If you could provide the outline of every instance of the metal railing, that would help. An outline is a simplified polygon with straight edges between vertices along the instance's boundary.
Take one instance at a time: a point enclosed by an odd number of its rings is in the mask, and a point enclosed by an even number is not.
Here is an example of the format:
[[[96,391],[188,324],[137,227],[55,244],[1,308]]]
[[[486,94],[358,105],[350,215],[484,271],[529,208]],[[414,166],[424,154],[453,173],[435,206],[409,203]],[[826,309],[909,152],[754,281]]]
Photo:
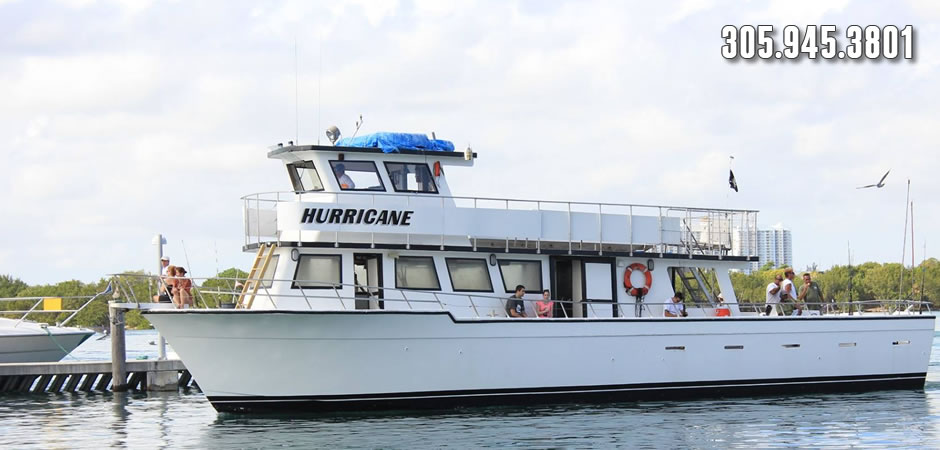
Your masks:
[[[345,283],[332,283],[287,279],[263,279],[256,300],[267,299],[271,306],[260,309],[311,310],[338,310],[375,309],[371,303],[368,308],[356,308],[356,301],[381,302],[396,304],[402,308],[388,308],[399,310],[432,310],[473,312],[468,317],[477,318],[509,317],[505,307],[510,295],[481,294],[403,289]],[[662,307],[669,302],[619,302],[607,300],[550,300],[560,305],[563,316],[556,319],[663,317]],[[931,313],[930,303],[910,300],[873,300],[836,303],[800,303],[806,311],[818,311],[819,315],[882,315]],[[211,278],[192,278],[194,297],[198,297],[205,309],[225,308],[216,300],[227,300],[232,306],[242,291],[237,289],[211,288],[200,287],[198,281],[216,280],[231,287],[244,279],[215,277]],[[763,312],[764,304],[745,304],[725,303],[716,307],[699,307],[689,304],[684,305],[693,317],[716,316],[715,310],[737,305],[740,311],[734,315],[754,316]],[[273,283],[286,283],[321,286],[315,289],[294,289],[272,292]],[[118,274],[116,278],[124,278],[156,280],[156,276],[136,274]],[[543,300],[523,298],[524,304],[531,305],[530,311],[535,311],[535,303]],[[359,296],[345,294],[349,289],[360,292]],[[130,302],[141,304],[140,298],[129,297]],[[207,301],[206,296],[214,296],[214,302]],[[575,308],[582,308],[580,313],[575,313]],[[817,315],[808,312],[804,315]],[[572,315],[567,315],[570,308]]]
[[[111,293],[107,290],[92,296],[65,296],[59,297],[55,296],[37,297],[18,297],[0,298],[0,303],[33,301],[32,305],[27,309],[23,310],[0,310],[0,314],[22,315],[13,326],[16,327],[26,320],[28,316],[35,314],[52,314],[71,313],[66,319],[61,322],[57,322],[55,326],[66,326],[77,314],[83,310],[96,299],[102,296]],[[39,309],[39,306],[44,304],[46,299],[58,299],[62,301],[78,299],[87,299],[81,306],[75,309],[59,309],[53,310]]]
[[[549,242],[566,244],[569,252],[591,250],[603,255],[604,247],[621,246],[632,251],[643,251],[664,254],[697,254],[752,257],[757,255],[757,210],[701,208],[678,206],[543,200],[479,197],[411,195],[407,194],[364,192],[287,192],[255,193],[241,197],[244,205],[245,246],[275,241],[301,240],[301,230],[282,230],[277,223],[276,212],[277,204],[303,202],[339,203],[349,200],[348,205],[422,207],[440,208],[442,219],[447,208],[461,208],[540,212],[541,229],[537,237],[447,235],[442,225],[440,234],[403,233],[409,246],[415,236],[434,236],[443,248],[447,237],[469,238],[475,248],[478,241],[504,241],[508,250],[510,243],[532,245],[536,251],[541,251],[543,245]],[[566,220],[567,238],[546,238],[543,234],[546,227],[546,216],[542,212],[561,213],[554,219]],[[652,238],[637,236],[634,218],[655,218],[658,224],[658,236]],[[618,231],[624,239],[615,239],[610,236],[605,240],[605,217],[629,218],[627,229]],[[585,227],[584,218],[596,223],[596,240],[575,239],[574,227]],[[339,244],[339,232],[331,232],[335,244]],[[376,244],[376,234],[370,231],[371,244]],[[678,220],[678,226],[673,228],[668,225]]]

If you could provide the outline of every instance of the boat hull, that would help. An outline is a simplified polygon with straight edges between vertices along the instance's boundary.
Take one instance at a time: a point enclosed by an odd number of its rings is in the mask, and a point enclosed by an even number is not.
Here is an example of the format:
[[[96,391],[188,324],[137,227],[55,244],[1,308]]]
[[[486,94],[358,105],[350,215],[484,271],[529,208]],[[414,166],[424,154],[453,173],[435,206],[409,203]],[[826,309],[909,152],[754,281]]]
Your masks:
[[[613,401],[923,387],[933,338],[933,315],[782,318],[620,319],[548,320],[456,319],[446,312],[343,311],[182,311],[150,311],[145,314],[175,348],[215,408],[220,411],[318,411],[445,408],[475,405]]]
[[[91,336],[94,332],[88,331],[74,331],[76,332],[56,333],[51,336],[46,334],[30,334],[0,335],[0,363],[39,362],[54,362],[59,361]]]

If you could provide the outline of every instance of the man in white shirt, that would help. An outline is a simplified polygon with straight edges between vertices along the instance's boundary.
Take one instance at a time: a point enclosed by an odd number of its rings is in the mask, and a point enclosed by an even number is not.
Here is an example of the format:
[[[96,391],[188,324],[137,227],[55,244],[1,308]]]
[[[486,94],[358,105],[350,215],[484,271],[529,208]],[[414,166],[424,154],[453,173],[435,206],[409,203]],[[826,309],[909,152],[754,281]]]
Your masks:
[[[160,276],[165,278],[166,274],[166,270],[169,265],[170,259],[168,256],[163,256],[161,259],[161,272]]]
[[[792,268],[786,268],[784,274],[784,279],[781,286],[780,293],[780,297],[782,301],[789,301],[794,303],[795,310],[793,315],[802,315],[802,305],[798,299],[798,291],[793,282],[795,274]]]
[[[766,289],[766,304],[765,315],[777,315],[776,305],[780,304],[780,296],[781,290],[780,286],[783,279],[781,275],[776,275],[774,281],[769,284]]]
[[[334,169],[334,171],[341,188],[345,190],[355,189],[355,185],[351,178],[345,173],[345,168],[344,164],[337,164]]]
[[[683,304],[684,296],[683,292],[677,292],[673,298],[668,299],[664,309],[664,317],[687,317],[687,313]]]

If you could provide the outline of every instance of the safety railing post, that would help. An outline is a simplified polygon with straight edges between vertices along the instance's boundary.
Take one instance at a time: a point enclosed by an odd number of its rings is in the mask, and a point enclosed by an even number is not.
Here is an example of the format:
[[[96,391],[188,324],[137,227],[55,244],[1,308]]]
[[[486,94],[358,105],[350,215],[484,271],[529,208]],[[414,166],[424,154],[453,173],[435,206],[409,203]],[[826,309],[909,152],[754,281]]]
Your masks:
[[[659,224],[660,240],[660,244],[659,253],[660,257],[663,257],[664,247],[664,235],[663,224],[662,207],[658,207],[658,218]]]
[[[343,299],[340,295],[336,287],[336,285],[332,285],[332,288],[343,310],[347,309],[345,305],[345,303]]]
[[[480,318],[479,313],[475,304],[473,301],[473,296],[471,295],[467,295],[468,299],[473,310],[476,318]]]
[[[629,253],[631,257],[633,256],[634,246],[634,223],[633,208],[632,204],[629,208]]]
[[[603,204],[598,203],[598,239],[599,243],[598,244],[598,249],[599,255],[603,256],[603,220],[602,222],[603,214]]]
[[[571,203],[566,201],[567,206],[568,230],[568,253],[569,255],[573,253],[572,248],[572,235],[573,237],[572,228],[572,220]]]

